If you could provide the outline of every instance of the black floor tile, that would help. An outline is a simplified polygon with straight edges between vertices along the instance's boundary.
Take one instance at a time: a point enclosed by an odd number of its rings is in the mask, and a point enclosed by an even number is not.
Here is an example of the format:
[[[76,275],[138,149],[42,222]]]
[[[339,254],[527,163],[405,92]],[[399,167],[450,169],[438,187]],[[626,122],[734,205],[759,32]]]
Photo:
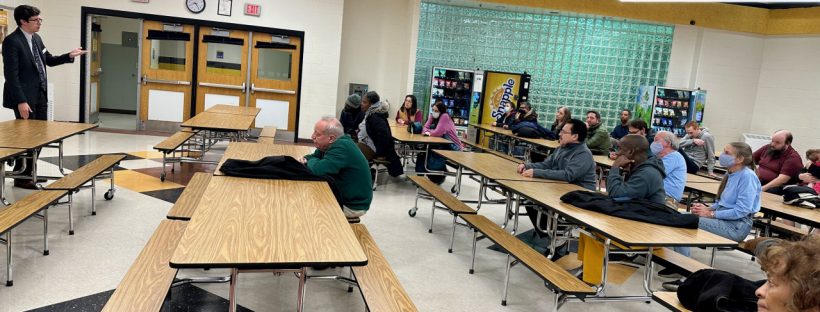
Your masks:
[[[175,203],[182,192],[183,192],[184,188],[176,188],[172,189],[168,189],[152,191],[144,192],[142,194],[146,195],[163,200],[170,203]]]
[[[165,300],[160,311],[167,312],[187,312],[191,311],[204,312],[228,311],[229,302],[228,300],[195,286],[188,284],[172,288]],[[103,307],[110,297],[114,290],[103,292],[31,310],[29,312],[92,312],[101,311]],[[250,310],[238,305],[237,311],[248,312],[252,312]]]

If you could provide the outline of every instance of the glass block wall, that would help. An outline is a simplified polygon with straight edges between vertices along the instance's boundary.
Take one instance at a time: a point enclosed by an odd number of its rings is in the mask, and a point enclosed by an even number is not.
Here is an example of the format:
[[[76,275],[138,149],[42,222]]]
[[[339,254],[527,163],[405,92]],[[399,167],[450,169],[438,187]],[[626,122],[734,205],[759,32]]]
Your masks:
[[[622,108],[633,109],[638,85],[664,85],[668,69],[674,26],[653,24],[600,17],[510,12],[461,7],[422,2],[420,9],[419,33],[415,68],[414,93],[425,105],[429,105],[431,72],[433,66],[521,73],[525,71],[532,75],[530,100],[539,114],[539,122],[551,125],[556,109],[561,106],[569,106],[574,117],[585,120],[585,112],[592,109],[599,111],[608,129],[618,123],[617,115]]]

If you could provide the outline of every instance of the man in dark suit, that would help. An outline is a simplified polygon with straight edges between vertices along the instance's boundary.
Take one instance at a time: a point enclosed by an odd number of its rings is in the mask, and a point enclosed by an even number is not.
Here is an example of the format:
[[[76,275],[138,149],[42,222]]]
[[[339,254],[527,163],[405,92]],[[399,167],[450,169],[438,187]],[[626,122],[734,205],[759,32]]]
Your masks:
[[[47,120],[47,77],[44,65],[55,66],[67,63],[72,63],[76,56],[85,55],[87,51],[77,48],[68,53],[58,56],[53,56],[45,47],[41,38],[37,34],[43,22],[39,9],[28,5],[20,5],[14,9],[14,16],[18,28],[3,40],[2,49],[5,82],[3,96],[3,107],[14,110],[16,119],[28,119]],[[20,179],[15,179],[14,186],[32,189],[36,188],[35,181]],[[23,175],[30,175],[34,160],[29,159],[25,161],[26,166]],[[24,161],[17,161],[14,170],[18,171],[22,169]]]

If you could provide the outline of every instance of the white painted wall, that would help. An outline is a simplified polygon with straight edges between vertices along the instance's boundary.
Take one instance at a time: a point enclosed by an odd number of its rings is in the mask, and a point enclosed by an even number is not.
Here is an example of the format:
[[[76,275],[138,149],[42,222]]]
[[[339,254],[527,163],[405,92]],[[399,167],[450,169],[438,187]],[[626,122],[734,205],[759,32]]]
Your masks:
[[[110,17],[98,17],[97,23],[101,25],[102,30],[101,37],[102,44],[109,44],[122,45],[122,32],[126,32],[139,33],[141,26],[140,20],[128,18]]]
[[[391,104],[390,117],[394,117],[406,94],[410,93],[408,86],[412,84],[412,77],[414,64],[410,63],[410,58],[415,56],[415,43],[411,34],[417,30],[418,10],[418,0],[349,0],[344,2],[344,18],[342,30],[341,63],[339,72],[337,101],[335,105],[337,114],[343,109],[345,100],[348,94],[349,83],[367,83],[370,90],[378,92],[382,99],[388,99]]]
[[[805,150],[812,148],[820,148],[820,60],[817,55],[820,50],[820,36],[796,36],[792,37],[770,37],[765,40],[756,101],[750,129],[752,133],[770,134],[779,129],[791,130],[795,138],[793,145],[805,160]]]
[[[242,1],[233,1],[233,15],[229,17],[217,15],[216,1],[209,2],[205,12],[198,14],[189,13],[184,5],[184,1],[156,0],[146,4],[122,0],[47,0],[13,1],[5,0],[0,3],[11,6],[29,4],[40,8],[45,22],[40,34],[49,50],[55,53],[63,53],[80,45],[80,8],[83,6],[223,22],[304,31],[305,35],[301,95],[300,138],[309,138],[313,124],[320,116],[334,113],[336,108],[342,28],[343,0],[267,0],[262,3],[261,17],[244,16]],[[79,120],[79,62],[49,69],[49,81],[54,82],[57,101],[55,118],[59,120]]]
[[[688,26],[676,26],[667,85],[707,89],[707,103],[705,111],[703,126],[708,127],[715,137],[717,147],[720,148],[727,143],[740,140],[741,134],[749,131],[758,91],[758,82],[765,38],[757,35],[714,30]]]

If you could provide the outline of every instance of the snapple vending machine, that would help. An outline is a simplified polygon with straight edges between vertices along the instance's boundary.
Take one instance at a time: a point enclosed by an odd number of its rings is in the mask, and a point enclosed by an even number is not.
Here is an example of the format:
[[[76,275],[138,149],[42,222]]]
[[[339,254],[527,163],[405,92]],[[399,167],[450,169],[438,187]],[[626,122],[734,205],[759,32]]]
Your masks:
[[[525,72],[523,73],[514,73],[491,71],[485,71],[483,77],[483,98],[480,102],[477,120],[470,122],[491,125],[496,119],[496,118],[504,113],[501,109],[509,102],[517,109],[519,101],[528,100],[528,94],[530,86],[531,76]],[[476,143],[483,144],[487,142],[475,140]],[[483,140],[486,138],[476,138]]]

